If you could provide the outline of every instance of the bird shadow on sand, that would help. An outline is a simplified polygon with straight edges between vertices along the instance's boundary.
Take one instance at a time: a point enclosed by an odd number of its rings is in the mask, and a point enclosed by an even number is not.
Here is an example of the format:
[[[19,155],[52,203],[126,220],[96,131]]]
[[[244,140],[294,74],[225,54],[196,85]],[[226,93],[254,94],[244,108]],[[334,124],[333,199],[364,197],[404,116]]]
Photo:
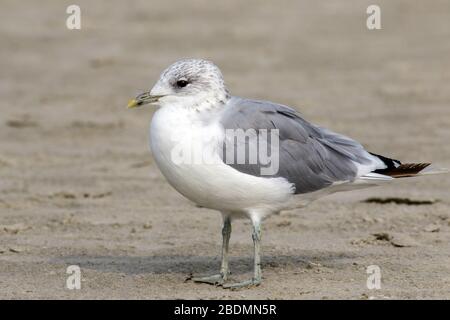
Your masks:
[[[172,255],[127,256],[107,256],[85,255],[74,255],[54,258],[51,262],[58,263],[62,263],[68,265],[78,265],[83,269],[87,269],[105,272],[110,272],[121,273],[129,275],[150,274],[191,274],[200,275],[216,273],[219,269],[220,265],[220,258],[211,256],[201,256],[179,255]],[[322,266],[340,269],[343,264],[351,264],[356,255],[346,252],[304,252],[300,255],[265,255],[262,259],[262,266],[266,271],[271,270],[275,272],[279,269],[310,269],[318,266]],[[244,274],[252,271],[253,265],[253,259],[250,255],[249,257],[230,257],[229,262],[233,274]]]

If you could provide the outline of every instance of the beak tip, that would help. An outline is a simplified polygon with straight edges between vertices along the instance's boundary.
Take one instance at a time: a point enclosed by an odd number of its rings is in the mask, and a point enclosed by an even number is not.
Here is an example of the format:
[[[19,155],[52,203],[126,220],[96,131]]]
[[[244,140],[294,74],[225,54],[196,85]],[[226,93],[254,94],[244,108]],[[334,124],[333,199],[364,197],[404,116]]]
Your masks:
[[[127,107],[129,109],[133,108],[137,106],[137,102],[136,99],[132,99],[128,102]]]

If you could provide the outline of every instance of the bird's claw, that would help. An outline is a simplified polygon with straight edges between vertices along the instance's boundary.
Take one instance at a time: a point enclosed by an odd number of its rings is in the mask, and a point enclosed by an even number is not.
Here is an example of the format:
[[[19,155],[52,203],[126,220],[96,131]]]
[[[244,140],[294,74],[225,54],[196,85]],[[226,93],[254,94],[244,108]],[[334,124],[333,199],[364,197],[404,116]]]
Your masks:
[[[192,278],[192,281],[199,283],[205,283],[217,286],[220,286],[224,284],[226,280],[227,277],[222,274],[216,274],[214,275],[202,277],[198,277]]]
[[[236,289],[253,287],[258,286],[261,284],[261,279],[252,278],[252,279],[240,282],[228,284],[224,284],[221,286],[225,289],[236,290]]]

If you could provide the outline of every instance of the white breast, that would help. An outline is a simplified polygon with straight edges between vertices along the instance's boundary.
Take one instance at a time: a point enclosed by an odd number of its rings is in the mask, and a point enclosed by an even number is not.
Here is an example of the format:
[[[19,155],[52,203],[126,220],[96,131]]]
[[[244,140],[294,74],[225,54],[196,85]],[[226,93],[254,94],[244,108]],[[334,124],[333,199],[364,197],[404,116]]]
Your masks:
[[[165,106],[155,113],[152,120],[150,130],[150,146],[157,165],[170,184],[178,191],[192,201],[202,206],[214,209],[247,213],[256,210],[279,211],[285,204],[292,194],[292,186],[285,178],[262,178],[242,173],[225,164],[221,159],[220,154],[224,134],[224,130],[218,121],[211,121],[207,124],[199,119],[197,113],[181,107],[171,106]],[[191,152],[191,157],[179,150],[189,150],[188,143],[194,148],[200,147],[203,159],[196,158],[197,152]],[[188,159],[191,161],[182,161]]]

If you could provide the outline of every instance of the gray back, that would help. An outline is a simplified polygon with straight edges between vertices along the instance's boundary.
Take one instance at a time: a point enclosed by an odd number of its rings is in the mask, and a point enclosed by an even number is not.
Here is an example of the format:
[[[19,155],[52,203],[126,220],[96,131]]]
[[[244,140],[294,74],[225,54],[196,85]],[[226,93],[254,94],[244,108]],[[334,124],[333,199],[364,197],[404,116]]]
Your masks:
[[[316,126],[303,119],[294,109],[269,102],[244,99],[234,97],[229,100],[220,123],[227,129],[253,129],[257,131],[263,129],[279,129],[279,169],[277,173],[271,176],[261,175],[261,169],[263,165],[259,161],[255,164],[245,163],[239,164],[234,161],[228,165],[239,171],[250,175],[266,177],[283,177],[295,185],[295,193],[305,193],[315,191],[328,186],[337,181],[351,181],[357,176],[357,164],[369,164],[374,161],[372,156],[357,142],[347,137]],[[249,138],[245,140],[246,148],[258,140]],[[229,160],[223,157],[224,162]],[[269,139],[268,144],[272,144]]]

